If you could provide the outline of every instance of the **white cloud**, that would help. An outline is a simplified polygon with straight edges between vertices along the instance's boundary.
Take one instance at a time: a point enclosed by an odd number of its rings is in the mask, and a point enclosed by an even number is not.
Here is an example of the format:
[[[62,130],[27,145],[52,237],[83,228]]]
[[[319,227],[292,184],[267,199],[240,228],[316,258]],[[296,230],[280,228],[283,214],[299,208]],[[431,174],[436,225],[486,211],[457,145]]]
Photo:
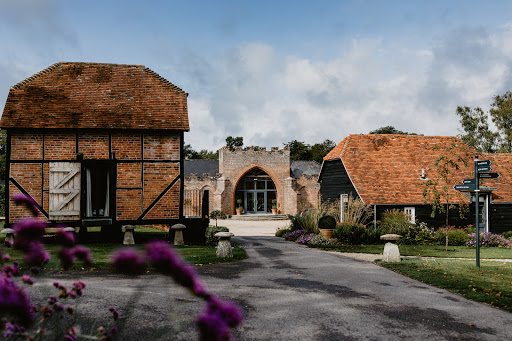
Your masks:
[[[282,146],[285,142],[296,139],[312,143],[320,142],[327,138],[338,142],[350,133],[365,133],[383,126],[392,125],[401,130],[429,135],[458,135],[459,123],[455,111],[457,105],[463,105],[487,107],[492,100],[492,96],[509,90],[512,56],[505,46],[511,46],[512,26],[508,25],[498,34],[492,36],[478,28],[460,28],[451,32],[432,49],[392,49],[381,39],[354,40],[350,48],[330,61],[322,62],[296,56],[282,56],[273,48],[262,43],[242,45],[228,52],[224,61],[209,81],[209,88],[218,85],[211,97],[198,95],[204,103],[201,113],[195,114],[192,105],[189,112],[191,123],[199,117],[209,123],[199,132],[203,136],[208,130],[210,135],[205,143],[194,137],[194,130],[190,132],[193,148],[219,148],[227,135],[243,136],[246,145]]]

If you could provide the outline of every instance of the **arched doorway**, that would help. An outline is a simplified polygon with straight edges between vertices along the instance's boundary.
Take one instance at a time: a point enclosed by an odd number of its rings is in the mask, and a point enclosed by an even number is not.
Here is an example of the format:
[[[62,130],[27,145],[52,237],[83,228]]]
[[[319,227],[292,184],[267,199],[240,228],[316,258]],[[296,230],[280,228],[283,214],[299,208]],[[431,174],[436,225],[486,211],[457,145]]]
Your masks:
[[[251,214],[262,214],[271,213],[273,199],[277,199],[277,193],[275,185],[269,175],[259,168],[255,168],[250,171],[238,182],[235,193],[235,203],[238,207],[238,200],[241,199],[244,212]]]

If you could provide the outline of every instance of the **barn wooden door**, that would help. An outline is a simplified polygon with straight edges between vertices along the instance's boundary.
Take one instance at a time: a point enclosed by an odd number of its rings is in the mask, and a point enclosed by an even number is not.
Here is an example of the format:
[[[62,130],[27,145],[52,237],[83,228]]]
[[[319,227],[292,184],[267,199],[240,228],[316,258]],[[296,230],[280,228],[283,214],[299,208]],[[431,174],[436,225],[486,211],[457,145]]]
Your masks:
[[[49,216],[50,220],[58,220],[63,221],[76,220],[80,220],[80,171],[81,167],[80,163],[62,162],[49,163]]]

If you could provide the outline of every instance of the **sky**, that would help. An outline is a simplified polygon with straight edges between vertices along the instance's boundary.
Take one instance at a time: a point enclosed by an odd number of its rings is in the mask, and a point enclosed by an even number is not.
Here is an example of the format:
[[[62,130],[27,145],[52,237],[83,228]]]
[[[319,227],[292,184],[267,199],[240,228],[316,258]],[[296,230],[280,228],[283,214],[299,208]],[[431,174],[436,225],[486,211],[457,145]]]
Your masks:
[[[288,141],[297,140],[312,144],[329,139],[337,143],[350,134],[363,134],[388,125],[403,131],[427,135],[456,135],[461,133],[459,119],[455,113],[457,106],[480,107],[487,111],[494,97],[512,89],[512,1],[430,0],[319,0],[313,1],[291,0],[217,0],[213,1],[135,0],[0,0],[0,104],[2,111],[11,86],[59,61],[116,63],[145,65],[188,93],[189,132],[185,133],[185,142],[195,149],[215,150],[224,145],[227,136],[243,136],[245,145],[283,147]]]

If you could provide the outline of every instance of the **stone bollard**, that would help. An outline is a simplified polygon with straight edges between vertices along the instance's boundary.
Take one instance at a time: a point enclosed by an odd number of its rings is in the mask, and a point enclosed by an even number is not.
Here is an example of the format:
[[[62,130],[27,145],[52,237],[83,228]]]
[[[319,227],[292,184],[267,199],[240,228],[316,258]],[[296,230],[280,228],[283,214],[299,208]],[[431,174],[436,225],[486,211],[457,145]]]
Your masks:
[[[173,244],[179,246],[184,245],[183,230],[186,229],[186,226],[182,224],[176,224],[171,226],[171,229],[175,231]]]
[[[10,228],[6,228],[1,231],[0,232],[6,235],[5,238],[5,243],[9,243],[11,246],[14,242],[14,229]]]
[[[398,241],[401,237],[400,235],[394,234],[387,234],[381,236],[379,239],[389,241],[385,244],[383,254],[383,261],[388,262],[399,262],[401,261],[398,244],[392,243],[392,241]]]
[[[214,235],[214,236],[219,238],[216,254],[217,257],[228,258],[233,258],[231,243],[230,239],[234,234],[230,232],[219,232]]]
[[[133,225],[126,225],[124,226],[123,226],[125,230],[123,242],[124,245],[133,245],[135,244],[134,237],[134,232],[135,226]]]

